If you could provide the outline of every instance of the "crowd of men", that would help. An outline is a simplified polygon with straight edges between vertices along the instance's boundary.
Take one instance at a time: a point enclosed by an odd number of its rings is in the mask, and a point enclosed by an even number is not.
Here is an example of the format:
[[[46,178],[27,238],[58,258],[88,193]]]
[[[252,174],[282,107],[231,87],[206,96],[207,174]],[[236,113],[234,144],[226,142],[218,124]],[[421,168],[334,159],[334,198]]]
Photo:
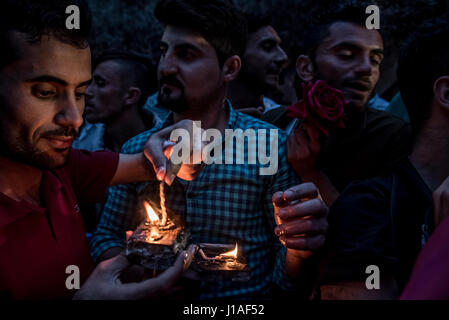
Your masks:
[[[91,17],[86,1],[6,0],[0,20],[3,47],[0,68],[0,297],[18,299],[135,299],[180,297],[198,300],[223,299],[273,299],[292,296],[298,299],[427,299],[449,299],[447,245],[449,203],[449,27],[447,15],[425,22],[404,42],[397,68],[399,90],[409,118],[408,122],[388,112],[372,108],[384,54],[384,40],[378,30],[365,28],[365,8],[348,6],[322,14],[307,26],[303,36],[304,50],[298,57],[288,57],[269,17],[240,12],[229,0],[160,0],[153,13],[164,28],[160,43],[161,55],[156,69],[145,55],[121,50],[102,51],[92,65],[89,43]],[[159,275],[150,276],[144,268],[129,261],[124,252],[127,237],[146,217],[144,201],[161,212],[160,184],[164,186],[166,210],[183,216],[193,243],[237,244],[251,271],[249,281],[185,281],[182,276],[194,256],[191,250],[181,252],[173,266]],[[264,163],[224,163],[171,165],[166,143],[174,129],[193,131],[193,121],[201,121],[202,129],[220,132],[252,129],[269,154],[276,145],[277,171],[271,175],[260,175]],[[343,92],[345,99],[345,128],[332,128],[325,140],[312,123],[298,123],[288,115],[285,103],[294,104],[300,96],[301,84],[319,80]],[[80,9],[80,29],[66,29],[65,7],[76,4]],[[75,291],[67,287],[67,266],[78,266],[81,277],[81,288]],[[380,287],[375,290],[366,286],[367,267],[375,265],[381,270]],[[250,158],[251,146],[242,149],[236,142],[228,152]],[[263,141],[257,133],[277,129],[278,134]],[[293,77],[284,72],[289,63],[297,70]],[[274,102],[276,90],[282,101]]]

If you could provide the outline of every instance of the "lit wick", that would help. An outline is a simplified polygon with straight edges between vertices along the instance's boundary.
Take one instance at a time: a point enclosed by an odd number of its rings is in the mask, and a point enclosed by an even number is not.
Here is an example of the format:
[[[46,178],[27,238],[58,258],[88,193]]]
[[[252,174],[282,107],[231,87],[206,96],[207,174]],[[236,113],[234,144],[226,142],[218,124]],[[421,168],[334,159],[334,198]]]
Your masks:
[[[150,221],[150,231],[149,240],[153,242],[154,241],[160,240],[163,236],[159,231],[160,221],[158,216],[154,211],[147,201],[143,202],[145,208],[147,212],[148,217]]]
[[[166,225],[167,221],[167,212],[165,202],[165,201],[164,182],[161,182],[160,185],[160,202],[162,217],[161,225],[164,226]]]
[[[198,250],[202,258],[206,260],[236,260],[238,255],[238,245],[236,242],[236,245],[234,249],[228,252],[223,253],[218,255],[214,257],[207,257],[203,250],[200,247],[199,250]]]

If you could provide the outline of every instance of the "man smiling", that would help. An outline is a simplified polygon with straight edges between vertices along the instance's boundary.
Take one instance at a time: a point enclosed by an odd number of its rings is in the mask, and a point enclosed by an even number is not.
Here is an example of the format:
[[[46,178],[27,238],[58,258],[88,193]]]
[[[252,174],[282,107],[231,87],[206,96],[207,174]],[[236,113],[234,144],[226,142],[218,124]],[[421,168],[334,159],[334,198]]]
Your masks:
[[[81,284],[94,271],[87,282],[77,294],[76,298],[143,298],[158,294],[171,286],[182,273],[182,259],[178,259],[176,266],[159,278],[133,284],[123,285],[119,279],[121,272],[129,264],[123,255],[105,262],[95,270],[88,248],[82,215],[77,201],[100,201],[108,185],[153,179],[155,175],[142,153],[134,155],[122,155],[106,152],[92,153],[71,149],[71,145],[81,125],[84,106],[84,93],[91,78],[90,63],[91,56],[87,40],[90,23],[87,5],[84,1],[4,1],[0,21],[0,36],[3,46],[0,64],[0,296],[23,299],[69,298],[75,293],[66,287],[67,267],[75,266],[79,273]],[[66,30],[64,13],[67,6],[75,3],[81,10],[81,29],[73,31]]]
[[[344,110],[347,117],[345,129],[332,129],[325,144],[313,126],[304,124],[293,130],[288,143],[288,160],[304,181],[314,182],[319,188],[324,199],[329,206],[333,203],[343,189],[352,181],[372,177],[382,172],[384,167],[396,161],[410,152],[411,145],[410,130],[406,123],[388,113],[368,108],[367,104],[373,93],[380,76],[380,65],[384,57],[382,35],[376,30],[368,30],[365,26],[366,15],[363,7],[348,6],[337,10],[330,10],[326,13],[320,13],[320,17],[306,29],[304,42],[305,52],[298,57],[296,67],[299,78],[304,82],[324,81],[329,85],[342,91],[347,102]]]

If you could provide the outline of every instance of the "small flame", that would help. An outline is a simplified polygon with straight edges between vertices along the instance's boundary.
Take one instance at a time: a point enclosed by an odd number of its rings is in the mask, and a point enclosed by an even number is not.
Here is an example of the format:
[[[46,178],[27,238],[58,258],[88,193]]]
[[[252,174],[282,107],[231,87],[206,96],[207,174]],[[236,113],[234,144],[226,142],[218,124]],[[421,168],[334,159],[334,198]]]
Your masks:
[[[238,254],[238,245],[237,242],[235,248],[231,251],[221,254],[223,256],[224,256],[230,257],[237,258]]]
[[[159,217],[158,216],[154,211],[147,201],[144,201],[143,203],[145,208],[147,212],[148,217],[152,222],[156,222],[159,221]]]

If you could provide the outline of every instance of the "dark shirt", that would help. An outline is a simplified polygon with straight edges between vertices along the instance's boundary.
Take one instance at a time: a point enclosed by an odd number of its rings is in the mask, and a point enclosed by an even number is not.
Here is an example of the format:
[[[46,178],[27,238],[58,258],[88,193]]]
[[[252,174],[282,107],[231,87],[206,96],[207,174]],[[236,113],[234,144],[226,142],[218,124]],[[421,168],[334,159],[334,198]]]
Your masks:
[[[402,294],[400,299],[409,300],[449,300],[449,241],[449,218],[445,218],[432,235],[426,245],[420,253],[413,270],[410,280]]]
[[[51,171],[44,171],[40,188],[42,201],[45,205],[41,207],[23,201],[19,202],[0,192],[0,296],[6,296],[18,299],[43,299],[70,298],[76,291],[66,289],[66,280],[73,272],[66,274],[66,268],[71,265],[78,266],[81,284],[89,275],[95,266],[89,252],[82,216],[79,209],[78,201],[98,201],[102,199],[104,191],[115,174],[118,162],[118,154],[107,152],[99,152],[93,153],[72,149],[67,165]]]
[[[352,118],[345,129],[332,129],[328,141],[323,144],[323,148],[318,160],[318,167],[322,168],[330,180],[340,193],[349,183],[356,180],[361,180],[377,176],[383,173],[384,169],[410,153],[411,149],[411,136],[409,124],[401,119],[386,112],[369,108],[366,108],[366,112],[360,115],[358,119]],[[263,120],[268,121],[284,129],[293,120],[286,115],[284,106],[264,114]]]
[[[384,176],[349,185],[336,201],[330,209],[329,218],[329,226],[320,273],[320,284],[344,281],[365,281],[368,276],[365,272],[368,265],[375,265],[379,267],[381,276],[389,274],[394,276],[401,290],[408,279],[415,260],[428,233],[432,231],[432,196],[431,192],[414,167],[407,159],[393,166],[390,173]]]

